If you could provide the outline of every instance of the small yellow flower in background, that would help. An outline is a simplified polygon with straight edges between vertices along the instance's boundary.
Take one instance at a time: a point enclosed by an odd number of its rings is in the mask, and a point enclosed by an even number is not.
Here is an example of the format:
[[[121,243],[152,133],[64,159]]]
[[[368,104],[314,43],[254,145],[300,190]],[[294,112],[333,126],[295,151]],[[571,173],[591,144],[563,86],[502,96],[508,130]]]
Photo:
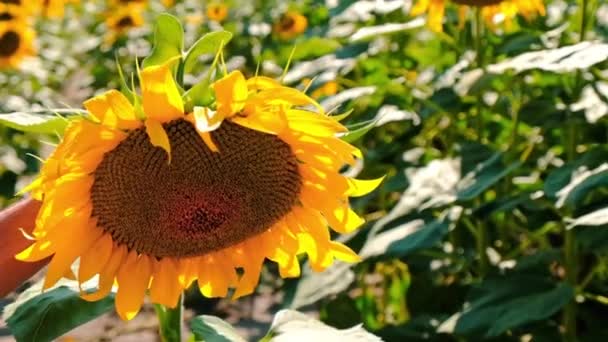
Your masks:
[[[23,21],[31,14],[23,8],[16,5],[9,4],[0,2],[0,22],[5,21],[19,20]]]
[[[145,6],[137,3],[129,3],[129,4],[116,7],[116,8],[111,9],[106,18],[106,24],[108,28],[108,32],[105,41],[111,44],[120,36],[124,34],[129,30],[133,28],[142,26],[144,23],[144,19],[142,15]]]
[[[176,0],[161,0],[161,3],[166,7],[170,7],[174,5],[175,1]]]
[[[322,271],[337,259],[354,263],[360,258],[345,245],[331,240],[328,226],[343,234],[357,229],[364,221],[349,208],[349,197],[365,195],[378,186],[382,179],[362,181],[343,176],[340,171],[345,164],[353,165],[362,152],[336,136],[348,130],[325,113],[319,104],[301,92],[265,77],[246,78],[236,70],[212,84],[216,100],[215,108],[196,107],[188,114],[171,71],[175,58],[162,65],[147,67],[140,72],[141,97],[133,104],[120,92],[113,89],[84,102],[89,116],[72,118],[61,143],[43,165],[39,176],[27,189],[33,197],[43,201],[33,234],[35,242],[16,257],[22,261],[36,261],[52,256],[44,283],[45,289],[54,285],[60,278],[71,275],[70,266],[79,258],[78,281],[82,283],[99,274],[97,291],[81,294],[84,299],[94,301],[106,297],[117,284],[116,309],[122,319],[132,319],[140,309],[147,289],[152,302],[175,308],[181,292],[196,280],[202,294],[208,297],[225,297],[232,287],[234,299],[252,293],[257,285],[265,258],[277,263],[281,277],[297,277],[300,273],[299,254],[306,253],[314,271]],[[144,119],[135,113],[145,113]]]
[[[35,31],[31,28],[27,22],[19,20],[12,20],[8,21],[0,21],[0,69],[7,68],[18,68],[20,64],[25,57],[33,55],[35,51],[34,47]]]
[[[507,28],[511,28],[513,19],[519,14],[523,15],[527,19],[532,19],[536,14],[545,15],[545,8],[542,0],[452,0],[450,1],[459,5],[459,17],[461,25],[464,23],[469,7],[481,7],[482,14],[487,24],[491,27],[495,26],[495,19],[498,15],[502,15]],[[442,24],[446,3],[450,0],[417,0],[410,14],[415,16],[427,13],[429,27],[434,31],[439,32],[443,31]]]
[[[329,81],[313,91],[311,95],[313,98],[317,99],[321,97],[331,96],[336,94],[338,90],[338,83],[335,81]]]
[[[296,12],[286,12],[281,18],[277,24],[276,22],[274,29],[280,38],[285,39],[290,39],[295,37],[305,32],[308,23],[307,18],[300,14]]]
[[[206,14],[209,19],[214,21],[221,22],[227,17],[228,13],[228,9],[227,5],[220,3],[213,3],[206,6]]]
[[[70,3],[75,4],[79,3],[79,0],[42,0],[42,12],[44,16],[51,18],[61,18],[64,16],[65,8],[66,4]],[[33,2],[33,0],[26,0],[31,1]],[[27,1],[25,0],[21,0],[22,1]]]

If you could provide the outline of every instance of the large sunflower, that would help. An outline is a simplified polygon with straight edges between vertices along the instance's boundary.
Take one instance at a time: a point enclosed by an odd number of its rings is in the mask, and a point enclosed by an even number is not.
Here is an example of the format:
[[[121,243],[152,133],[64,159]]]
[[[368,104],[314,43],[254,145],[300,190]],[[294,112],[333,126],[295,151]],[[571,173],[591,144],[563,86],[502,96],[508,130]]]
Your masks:
[[[28,23],[21,20],[10,20],[6,21],[0,21],[0,69],[5,68],[17,68],[25,57],[32,55],[35,51],[33,44],[35,37],[35,32],[28,24]]]
[[[297,90],[283,86],[268,77],[246,78],[238,71],[231,72],[213,84],[216,100],[215,109],[196,107],[188,114],[171,71],[171,62],[146,68],[140,73],[142,95],[131,102],[120,92],[111,90],[84,102],[90,116],[72,119],[59,146],[43,165],[40,175],[26,190],[43,202],[33,234],[36,242],[17,256],[19,260],[34,261],[52,256],[43,287],[51,287],[62,277],[71,274],[70,266],[80,257],[78,280],[83,283],[99,273],[97,292],[82,294],[86,300],[101,300],[117,283],[116,308],[122,319],[131,319],[140,310],[147,288],[153,302],[174,307],[182,291],[196,279],[203,296],[224,297],[232,287],[234,298],[251,293],[257,285],[264,259],[276,261],[281,277],[296,277],[300,272],[297,254],[306,253],[314,270],[322,271],[336,258],[348,262],[357,262],[358,256],[346,246],[331,240],[327,225],[339,232],[351,232],[364,221],[349,208],[348,197],[363,195],[374,189],[381,180],[360,181],[342,176],[339,169],[361,157],[359,150],[335,136],[346,131],[345,127],[325,114],[316,102]]]
[[[469,7],[481,7],[482,15],[489,26],[493,26],[495,18],[500,14],[506,25],[510,26],[512,21],[518,13],[529,19],[538,14],[545,15],[545,9],[542,0],[452,0],[450,1],[459,5],[459,17],[462,24]],[[440,32],[443,30],[442,25],[446,4],[449,0],[418,0],[411,11],[411,15],[416,16],[424,13],[428,13],[428,25],[433,31]]]

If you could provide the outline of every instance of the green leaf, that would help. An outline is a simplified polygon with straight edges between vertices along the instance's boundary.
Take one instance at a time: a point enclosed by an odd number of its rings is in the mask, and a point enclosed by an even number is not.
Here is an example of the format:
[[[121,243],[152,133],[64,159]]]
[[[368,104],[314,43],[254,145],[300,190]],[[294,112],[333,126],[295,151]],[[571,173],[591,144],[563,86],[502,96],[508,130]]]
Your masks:
[[[194,106],[209,106],[213,102],[214,98],[214,93],[210,85],[210,80],[205,77],[200,82],[193,86],[187,91],[183,95],[184,101],[186,104],[186,112],[190,112]]]
[[[56,134],[54,133],[62,134],[68,122],[66,119],[56,114],[46,114],[49,113],[82,113],[81,111],[75,110],[50,110],[43,113],[39,112],[17,112],[0,114],[0,123],[6,126],[20,131],[27,132],[39,133]]]
[[[11,332],[15,337],[17,341],[33,341],[40,342],[51,341],[71,330],[111,310],[114,306],[113,294],[97,302],[88,302],[80,298],[79,293],[66,286],[60,286],[28,299],[23,303],[17,306],[13,313],[8,317],[7,322]],[[40,291],[39,287],[36,292]]]
[[[470,172],[461,179],[458,184],[458,189],[457,198],[462,201],[467,201],[472,200],[521,165],[520,161],[513,163],[506,167],[503,165],[501,153],[495,153],[492,157],[478,165],[474,170]]]
[[[177,18],[167,13],[164,13],[159,15],[155,23],[154,30],[154,44],[151,54],[143,60],[143,67],[146,67],[161,64],[173,57],[181,55],[183,47],[183,35],[184,35],[182,26]]]
[[[293,60],[297,60],[308,59],[317,57],[329,54],[341,47],[340,43],[333,39],[317,37],[313,37],[297,44],[295,51],[293,55]],[[288,56],[287,50],[291,51],[293,49],[290,47],[286,47],[283,52],[283,56]]]
[[[421,220],[414,220],[378,234],[370,238],[364,245],[359,254],[363,259],[374,258],[393,258],[406,256],[420,249],[429,248],[435,246],[447,233],[449,229],[449,222],[436,220],[426,224]]]
[[[550,198],[556,200],[558,197],[558,193],[570,183],[574,173],[578,170],[583,169],[583,168],[588,170],[600,167],[608,158],[608,148],[603,146],[601,147],[593,148],[575,160],[568,163],[552,171],[548,176],[545,182],[544,189],[545,194]]]
[[[225,31],[214,31],[206,34],[193,44],[186,54],[184,61],[184,71],[187,73],[191,72],[197,61],[199,56],[207,54],[217,53],[219,49],[226,45],[232,38],[232,33]]]
[[[546,319],[554,314],[573,298],[574,294],[572,287],[564,283],[554,283],[550,278],[528,275],[510,275],[506,277],[500,277],[488,278],[470,292],[467,302],[467,307],[443,323],[439,328],[438,332],[490,337],[495,337],[510,329],[516,328],[528,323]]]
[[[292,291],[288,291],[283,301],[283,305],[292,309],[296,309],[313,304],[320,300],[337,294],[346,290],[355,279],[355,274],[352,270],[352,265],[341,262],[337,262],[322,272],[313,272],[309,266],[302,266],[303,271],[302,276],[296,282]]]
[[[369,120],[362,122],[358,123],[348,127],[349,131],[342,136],[341,135],[341,139],[349,143],[352,143],[363,137],[367,133],[374,127],[377,121],[376,119],[371,119],[373,120]]]
[[[608,225],[608,207],[604,207],[573,219],[565,219],[568,223],[567,229],[571,229],[577,226],[599,226]]]
[[[237,333],[234,327],[227,322],[215,316],[202,315],[194,318],[191,323],[191,328],[196,341],[215,342],[244,342],[247,341]]]
[[[353,109],[351,109],[345,112],[340,114],[332,115],[331,118],[339,122],[345,119],[353,113]]]
[[[608,163],[604,163],[596,168],[590,170],[585,168],[577,170],[571,174],[571,181],[556,193],[556,207],[560,208],[564,206],[569,206],[574,208],[582,204],[587,195],[593,191],[604,188],[608,185]]]

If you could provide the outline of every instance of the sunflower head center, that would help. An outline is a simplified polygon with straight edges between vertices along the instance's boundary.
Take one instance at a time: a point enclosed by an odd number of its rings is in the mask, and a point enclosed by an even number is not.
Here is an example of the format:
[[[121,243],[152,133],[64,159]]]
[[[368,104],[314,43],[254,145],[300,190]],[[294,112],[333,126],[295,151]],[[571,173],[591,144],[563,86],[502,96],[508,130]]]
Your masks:
[[[121,28],[134,26],[134,22],[131,16],[127,16],[123,17],[118,21],[116,25]]]
[[[7,12],[2,12],[4,13],[0,13],[0,21],[9,21],[13,19],[14,17],[13,15]]]
[[[135,129],[114,149],[106,154],[94,173],[95,180],[91,192],[93,215],[101,228],[112,235],[115,241],[139,252],[158,257],[184,257],[201,255],[233,245],[265,231],[290,211],[297,202],[301,185],[297,162],[288,144],[276,136],[255,131],[227,121],[211,134],[219,152],[210,151],[190,122],[179,119],[164,125],[171,145],[171,160],[169,164],[165,150],[151,145],[144,129]]]
[[[0,38],[0,56],[4,57],[8,57],[13,55],[19,48],[20,42],[20,38],[19,34],[13,31],[6,31]]]
[[[286,15],[282,17],[279,23],[279,27],[281,31],[287,31],[291,29],[295,24],[295,20],[293,17],[289,15]]]

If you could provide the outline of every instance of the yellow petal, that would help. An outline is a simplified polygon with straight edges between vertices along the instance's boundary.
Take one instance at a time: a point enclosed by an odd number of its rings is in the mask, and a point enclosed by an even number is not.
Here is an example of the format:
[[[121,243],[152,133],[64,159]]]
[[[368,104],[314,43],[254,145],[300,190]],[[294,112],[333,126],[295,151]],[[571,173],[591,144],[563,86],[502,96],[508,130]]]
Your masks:
[[[368,180],[363,180],[348,178],[347,181],[349,185],[349,189],[347,193],[348,197],[356,197],[363,196],[371,192],[379,186],[384,179],[386,177],[384,176],[376,179]]]
[[[345,127],[331,117],[303,110],[297,110],[293,109],[288,111],[287,112],[287,116],[290,127],[295,130],[312,135],[319,136],[335,136],[336,133],[348,131]]]
[[[353,251],[347,246],[337,242],[331,241],[330,243],[333,256],[337,259],[346,262],[352,263],[361,261],[361,258]]]
[[[442,24],[445,10],[445,0],[431,0],[428,9],[428,19],[427,17],[428,24],[431,29],[436,32],[442,32],[443,28]]]
[[[261,132],[272,134],[279,134],[284,131],[287,126],[287,122],[284,113],[281,111],[270,111],[256,110],[256,111],[247,113],[245,116],[234,116],[230,119],[239,125]]]
[[[261,90],[281,87],[281,84],[277,81],[271,78],[263,76],[257,76],[251,78],[247,80],[247,85],[250,91],[251,90],[256,91]]]
[[[237,284],[233,295],[233,299],[236,299],[245,295],[247,295],[253,292],[258,284],[264,259],[263,251],[250,240],[248,240],[241,244],[243,247],[237,250],[239,253],[232,255],[238,259],[239,265],[243,270],[243,273]]]
[[[69,271],[70,267],[79,256],[90,247],[97,238],[101,235],[102,231],[99,229],[84,225],[65,232],[72,240],[69,241],[79,241],[76,244],[72,243],[64,248],[58,248],[49,265],[49,266],[42,289],[47,289],[51,287]]]
[[[163,64],[148,67],[142,70],[140,74],[141,82],[143,109],[148,119],[152,119],[163,123],[180,118],[184,115],[184,105],[176,83],[172,75],[171,66],[179,59],[173,58]]]
[[[170,259],[165,258],[155,262],[152,283],[150,287],[150,297],[153,302],[167,306],[172,308],[176,307],[180,295],[182,291],[182,288],[179,283],[179,279],[177,269],[177,265]]]
[[[113,247],[112,236],[109,234],[103,234],[87,252],[83,254],[80,260],[78,280],[82,283],[92,278],[96,274],[100,273],[109,260],[110,259]]]
[[[345,203],[342,205],[334,208],[333,210],[329,209],[323,209],[322,211],[324,215],[328,221],[331,227],[336,231],[340,233],[349,233],[355,230],[361,226],[366,221],[356,214],[348,205],[348,203]]]
[[[160,122],[152,119],[145,120],[146,131],[150,139],[151,145],[159,147],[166,151],[168,156],[169,163],[171,159],[171,148],[168,136],[164,128]]]
[[[99,275],[99,285],[97,291],[90,293],[85,293],[81,294],[81,298],[88,301],[97,301],[107,296],[111,292],[114,282],[115,276],[119,268],[127,254],[127,249],[124,244],[119,246],[114,246],[111,256],[107,263],[103,268]]]
[[[228,292],[228,287],[233,286],[237,283],[238,280],[236,272],[233,266],[228,263],[225,255],[221,252],[217,252],[212,255],[206,255],[200,258],[198,269],[198,281],[199,289],[204,296],[209,298],[218,297],[225,297]]]
[[[128,129],[134,129],[139,127],[142,123],[136,118],[133,105],[129,101],[123,94],[116,90],[110,90],[102,94],[94,97],[84,102],[85,108],[90,112],[92,116],[104,125],[111,128]]]
[[[130,320],[138,313],[143,303],[145,293],[149,283],[152,270],[152,264],[148,256],[144,255],[138,256],[136,251],[131,251],[127,257],[126,260],[120,268],[117,274],[118,290],[116,296],[116,311],[123,320]]]
[[[243,75],[240,71],[233,71],[214,83],[213,86],[216,98],[217,112],[224,117],[230,117],[243,109],[248,96],[248,92],[247,83]]]
[[[428,8],[430,0],[417,0],[410,12],[410,15],[415,16],[422,14],[426,12]]]

